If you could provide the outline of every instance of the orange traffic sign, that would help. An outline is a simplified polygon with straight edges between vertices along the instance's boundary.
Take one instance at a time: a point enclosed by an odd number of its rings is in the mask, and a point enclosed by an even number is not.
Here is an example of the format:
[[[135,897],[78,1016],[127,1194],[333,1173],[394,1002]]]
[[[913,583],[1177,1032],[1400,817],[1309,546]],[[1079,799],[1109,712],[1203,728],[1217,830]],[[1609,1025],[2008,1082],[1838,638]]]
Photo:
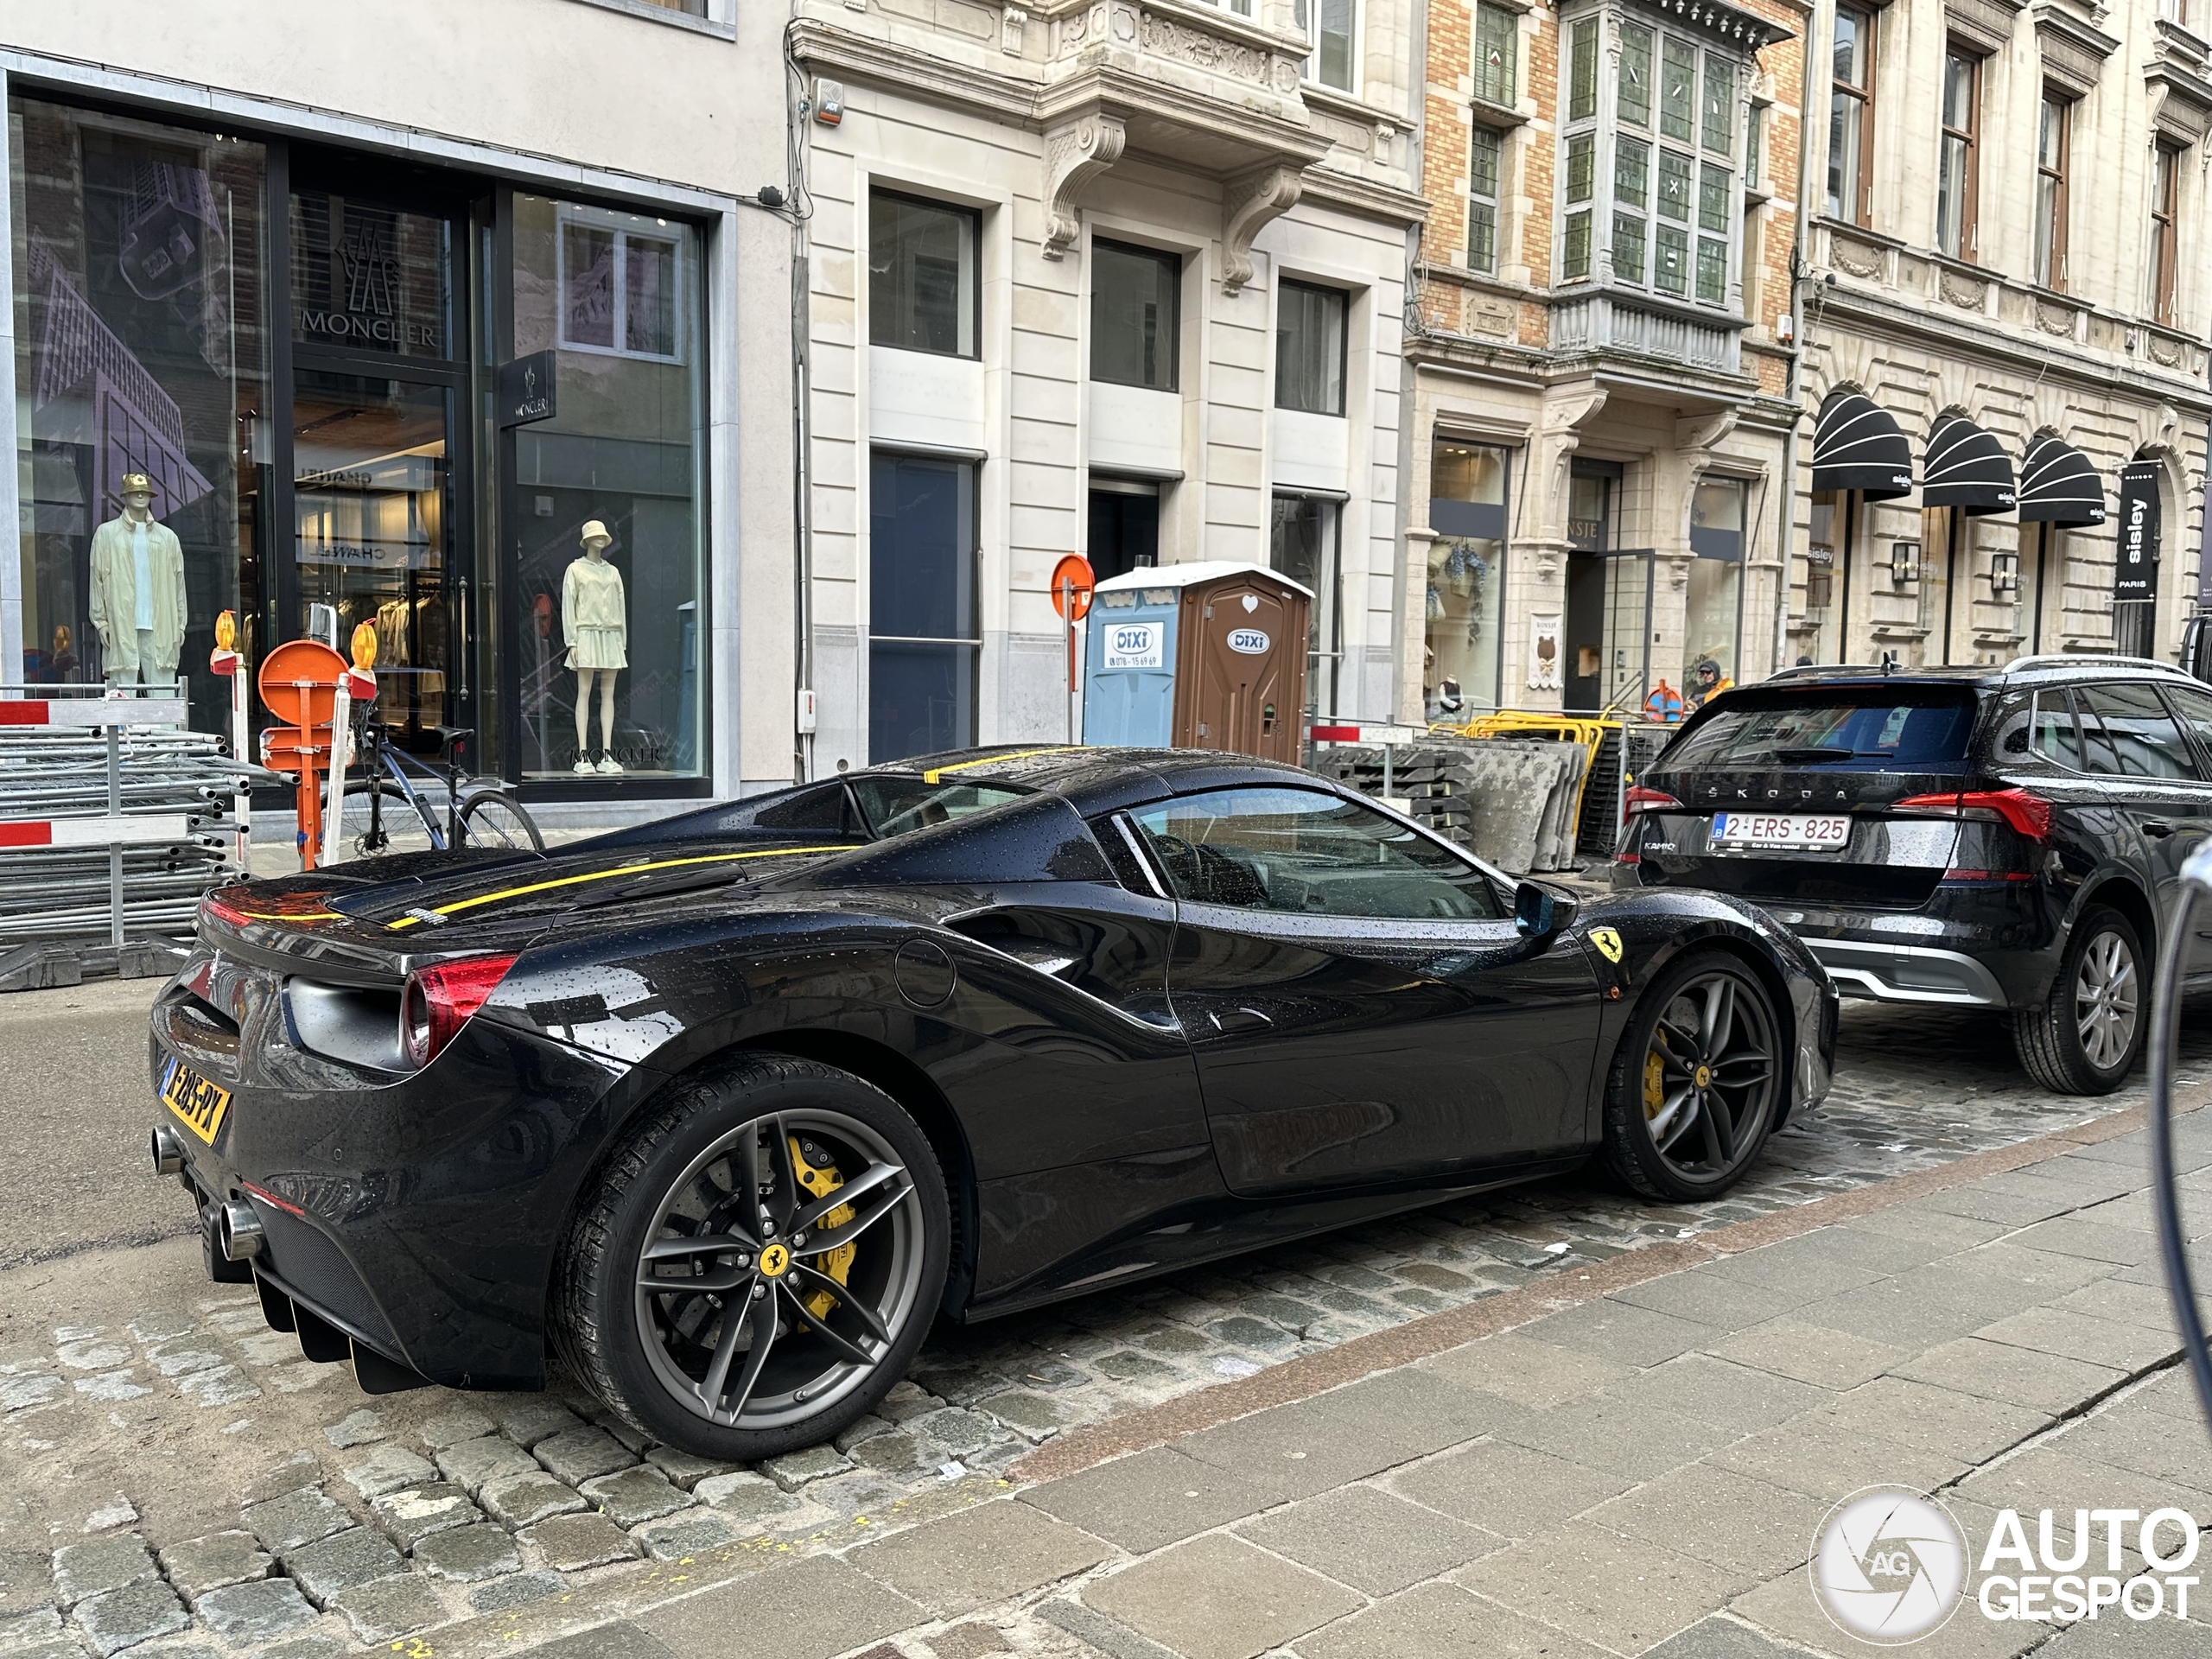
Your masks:
[[[264,704],[275,718],[294,727],[328,727],[334,719],[336,686],[349,665],[338,652],[319,640],[302,639],[283,643],[267,654],[257,674],[257,688]]]
[[[1058,561],[1051,578],[1051,596],[1055,611],[1067,620],[1079,620],[1088,614],[1096,585],[1092,567],[1082,556],[1071,554]]]

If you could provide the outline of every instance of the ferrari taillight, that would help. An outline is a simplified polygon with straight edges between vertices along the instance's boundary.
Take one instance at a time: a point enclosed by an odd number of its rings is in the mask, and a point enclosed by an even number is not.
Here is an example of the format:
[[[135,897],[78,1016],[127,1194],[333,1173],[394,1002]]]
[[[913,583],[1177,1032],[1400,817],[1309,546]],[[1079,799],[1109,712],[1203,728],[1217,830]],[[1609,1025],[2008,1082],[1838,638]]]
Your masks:
[[[408,980],[402,999],[400,1019],[402,1043],[410,1060],[418,1068],[428,1065],[490,997],[517,958],[512,955],[469,957],[436,963],[416,970]]]
[[[1893,810],[1948,817],[1995,815],[2026,839],[2040,841],[2049,838],[2053,809],[2049,800],[2024,789],[2014,787],[1999,790],[1923,794],[1895,802]]]

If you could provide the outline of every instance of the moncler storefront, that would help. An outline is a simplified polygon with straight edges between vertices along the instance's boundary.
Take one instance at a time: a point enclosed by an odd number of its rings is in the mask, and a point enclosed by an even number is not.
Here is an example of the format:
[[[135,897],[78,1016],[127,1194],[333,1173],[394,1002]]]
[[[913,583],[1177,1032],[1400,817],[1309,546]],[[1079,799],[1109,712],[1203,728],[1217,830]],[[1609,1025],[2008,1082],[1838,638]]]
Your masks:
[[[308,631],[377,629],[381,717],[393,741],[435,753],[442,727],[478,732],[477,769],[519,780],[539,799],[703,793],[709,788],[704,230],[677,213],[312,143],[53,96],[16,83],[8,101],[23,680],[60,684],[156,676],[135,647],[148,610],[181,610],[174,662],[188,681],[194,726],[221,730],[228,693],[205,673],[218,614],[236,611],[250,659]],[[143,589],[131,561],[142,542],[154,549]]]

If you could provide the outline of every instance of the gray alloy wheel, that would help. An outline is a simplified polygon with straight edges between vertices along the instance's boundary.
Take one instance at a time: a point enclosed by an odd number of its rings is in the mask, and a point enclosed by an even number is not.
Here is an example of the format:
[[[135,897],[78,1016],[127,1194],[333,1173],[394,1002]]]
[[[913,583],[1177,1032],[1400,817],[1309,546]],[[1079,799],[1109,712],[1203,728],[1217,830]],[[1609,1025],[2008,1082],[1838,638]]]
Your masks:
[[[935,1312],[921,1304],[924,1263],[922,1211],[913,1179],[896,1150],[868,1123],[829,1109],[783,1111],[747,1122],[699,1153],[663,1192],[634,1265],[635,1323],[654,1377],[683,1410],[724,1428],[772,1431],[819,1417],[865,1382],[912,1322]]]
[[[2075,978],[2075,1013],[2081,1046],[2091,1064],[2101,1071],[2118,1065],[2132,1051],[2139,1020],[2140,970],[2128,944],[2116,931],[2096,935],[2082,956]]]
[[[2107,1094],[2120,1086],[2140,1053],[2147,1028],[2145,952],[2134,927],[2119,910],[2093,904],[2077,918],[2044,1001],[2012,1014],[2016,1049],[2024,1068],[2037,1082],[2056,1093],[2082,1095]]]
[[[1715,1196],[1739,1178],[1772,1128],[1786,1071],[1777,1021],[1766,988],[1734,957],[1702,953],[1677,966],[1648,993],[1616,1061],[1607,1097],[1608,1160],[1630,1185],[1650,1197],[1687,1201]]]

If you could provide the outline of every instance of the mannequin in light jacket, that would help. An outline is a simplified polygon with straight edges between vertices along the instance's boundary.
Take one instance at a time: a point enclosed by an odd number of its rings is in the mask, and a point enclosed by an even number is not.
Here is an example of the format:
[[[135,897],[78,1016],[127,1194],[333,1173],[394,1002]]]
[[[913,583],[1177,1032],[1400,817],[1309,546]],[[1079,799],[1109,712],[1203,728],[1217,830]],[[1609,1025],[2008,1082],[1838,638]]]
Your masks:
[[[122,479],[123,514],[99,526],[92,539],[90,557],[90,605],[92,620],[101,640],[105,676],[111,684],[169,683],[175,680],[186,625],[183,560],[178,537],[152,517],[153,486],[148,475],[133,472]]]
[[[602,521],[593,519],[584,523],[579,537],[584,556],[573,561],[563,576],[563,631],[569,645],[568,665],[576,672],[575,726],[577,747],[575,772],[618,774],[625,770],[613,754],[617,675],[626,664],[626,619],[625,589],[620,573],[604,556],[613,539]],[[594,682],[599,693],[602,753],[595,766],[588,757],[588,734]]]

